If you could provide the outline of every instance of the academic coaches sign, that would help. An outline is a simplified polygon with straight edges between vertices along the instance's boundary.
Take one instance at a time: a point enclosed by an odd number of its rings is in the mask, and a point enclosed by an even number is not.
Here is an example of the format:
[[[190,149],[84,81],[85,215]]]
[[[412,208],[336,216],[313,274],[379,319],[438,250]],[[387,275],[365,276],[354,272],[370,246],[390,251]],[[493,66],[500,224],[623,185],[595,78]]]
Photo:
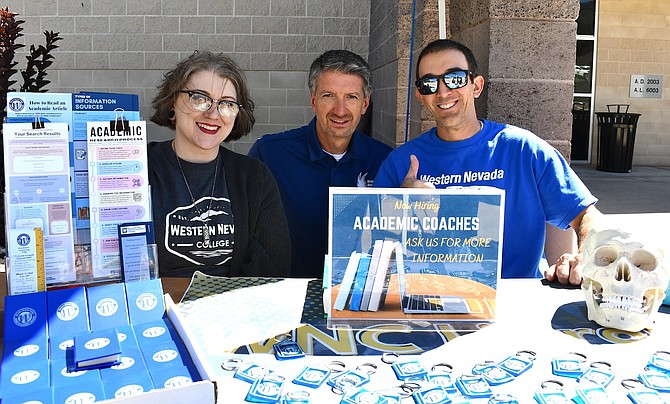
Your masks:
[[[377,326],[424,329],[426,324],[439,323],[458,331],[474,330],[495,320],[496,288],[500,274],[504,203],[504,191],[488,187],[467,187],[454,189],[376,188],[334,188],[330,188],[329,255],[330,270],[324,298],[329,328],[348,327],[356,329]]]

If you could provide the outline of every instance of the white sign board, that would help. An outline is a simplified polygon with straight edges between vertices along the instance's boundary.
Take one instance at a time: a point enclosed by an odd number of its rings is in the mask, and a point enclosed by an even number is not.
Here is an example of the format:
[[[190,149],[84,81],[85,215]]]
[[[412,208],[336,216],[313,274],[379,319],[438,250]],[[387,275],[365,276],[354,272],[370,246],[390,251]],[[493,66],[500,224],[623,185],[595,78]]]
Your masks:
[[[663,75],[631,75],[629,95],[630,98],[662,98],[663,86]]]

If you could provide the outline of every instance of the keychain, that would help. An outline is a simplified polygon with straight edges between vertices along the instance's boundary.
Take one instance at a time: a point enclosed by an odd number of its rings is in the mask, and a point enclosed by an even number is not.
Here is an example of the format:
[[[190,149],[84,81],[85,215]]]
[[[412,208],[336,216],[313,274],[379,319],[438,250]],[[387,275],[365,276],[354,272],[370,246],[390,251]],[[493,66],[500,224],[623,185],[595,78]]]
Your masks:
[[[563,392],[563,383],[557,380],[546,380],[541,383],[541,389],[535,393],[534,397],[537,402],[541,404],[559,404],[563,403],[568,404],[568,403],[572,404],[574,402],[567,398]]]
[[[610,382],[614,379],[614,374],[611,370],[611,366],[608,362],[600,361],[596,361],[591,363],[589,368],[581,375],[578,378],[578,382],[590,381],[604,388],[608,386]]]
[[[349,370],[333,375],[328,379],[327,384],[331,387],[333,392],[337,394],[345,394],[350,388],[358,387],[370,381],[369,374],[357,369],[353,370]]]
[[[536,353],[532,351],[528,350],[522,350],[513,355],[511,355],[499,363],[497,365],[508,373],[516,377],[523,373],[532,367],[536,357]]]
[[[583,364],[586,360],[586,356],[582,354],[574,352],[572,352],[564,356],[552,359],[552,372],[554,375],[574,378],[578,378],[584,372],[583,368]]]
[[[433,385],[417,389],[413,392],[412,397],[416,404],[425,404],[429,403],[434,404],[448,404],[453,403],[448,393],[441,386],[437,385]]]
[[[456,380],[456,385],[458,389],[464,395],[471,398],[486,398],[491,397],[493,393],[485,378],[481,375],[461,375]]]
[[[237,368],[233,376],[238,379],[245,381],[249,383],[253,383],[256,379],[257,380],[265,377],[272,372],[265,368],[255,364],[250,363],[245,366],[241,366]]]
[[[477,375],[481,375],[486,381],[490,386],[495,386],[510,382],[514,380],[514,376],[513,376],[508,373],[503,369],[496,364],[492,362],[485,362],[483,363],[477,364],[473,367],[472,372]]]
[[[603,386],[591,383],[586,384],[588,385],[580,384],[575,388],[576,398],[572,401],[579,402],[586,404],[607,404],[609,403],[614,404],[614,402],[608,395]],[[577,400],[577,396],[579,398],[580,401]]]
[[[305,356],[305,354],[299,345],[295,342],[289,339],[273,344],[274,354],[277,360],[285,360],[292,359],[301,358]]]
[[[371,391],[361,388],[351,393],[348,392],[344,394],[340,402],[342,404],[383,404],[387,403],[387,400],[376,392]]]
[[[296,384],[312,388],[318,388],[326,380],[327,380],[331,373],[331,369],[307,366],[291,381]]]
[[[260,403],[276,403],[281,399],[284,380],[284,378],[275,373],[273,374],[268,374],[263,377],[260,377],[254,380],[246,396],[245,401]]]
[[[370,381],[370,375],[375,373],[377,369],[376,365],[372,363],[363,363],[353,370],[347,370],[333,375],[328,379],[327,383],[335,394],[340,394],[344,395],[349,389],[362,386],[364,384]]]
[[[418,379],[422,379],[427,375],[427,370],[423,366],[418,360],[409,360],[411,361],[399,362],[394,362],[391,366],[398,380]]]
[[[641,380],[635,379],[625,379],[620,382],[628,391],[627,395],[634,404],[660,404],[665,402],[662,396],[655,390],[645,387]]]
[[[638,375],[639,380],[643,383],[645,387],[661,392],[670,392],[670,376],[664,373],[655,371],[645,371]]]
[[[431,370],[426,375],[426,379],[430,382],[442,386],[446,390],[448,394],[455,394],[458,390],[451,372],[452,372],[453,368],[451,365],[444,363],[439,363],[432,366]]]
[[[666,351],[655,351],[652,355],[647,365],[650,369],[657,370],[666,373],[670,373],[670,352]]]

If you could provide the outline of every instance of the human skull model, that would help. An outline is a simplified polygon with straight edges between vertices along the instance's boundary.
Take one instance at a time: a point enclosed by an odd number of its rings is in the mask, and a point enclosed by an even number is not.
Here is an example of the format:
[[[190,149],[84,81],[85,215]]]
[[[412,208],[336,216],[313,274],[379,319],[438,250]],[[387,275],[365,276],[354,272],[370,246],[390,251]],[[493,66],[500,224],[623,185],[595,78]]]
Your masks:
[[[632,332],[640,331],[653,325],[653,318],[664,298],[670,275],[670,267],[665,261],[663,249],[646,244],[632,234],[620,229],[610,229],[592,230],[587,237],[583,254],[584,263],[582,284],[588,311],[588,319],[596,322],[602,326]]]

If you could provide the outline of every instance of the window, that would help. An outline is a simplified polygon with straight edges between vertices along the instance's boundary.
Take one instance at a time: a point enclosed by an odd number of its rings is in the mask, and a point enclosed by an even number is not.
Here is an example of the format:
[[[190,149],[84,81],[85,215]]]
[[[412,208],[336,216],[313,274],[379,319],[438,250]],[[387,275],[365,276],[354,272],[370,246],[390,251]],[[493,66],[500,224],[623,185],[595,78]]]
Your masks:
[[[595,61],[597,14],[597,5],[596,0],[580,0],[580,10],[577,22],[577,37],[574,84],[573,105],[572,111],[573,117],[571,160],[588,162],[590,158],[593,121],[593,101],[595,82]]]

